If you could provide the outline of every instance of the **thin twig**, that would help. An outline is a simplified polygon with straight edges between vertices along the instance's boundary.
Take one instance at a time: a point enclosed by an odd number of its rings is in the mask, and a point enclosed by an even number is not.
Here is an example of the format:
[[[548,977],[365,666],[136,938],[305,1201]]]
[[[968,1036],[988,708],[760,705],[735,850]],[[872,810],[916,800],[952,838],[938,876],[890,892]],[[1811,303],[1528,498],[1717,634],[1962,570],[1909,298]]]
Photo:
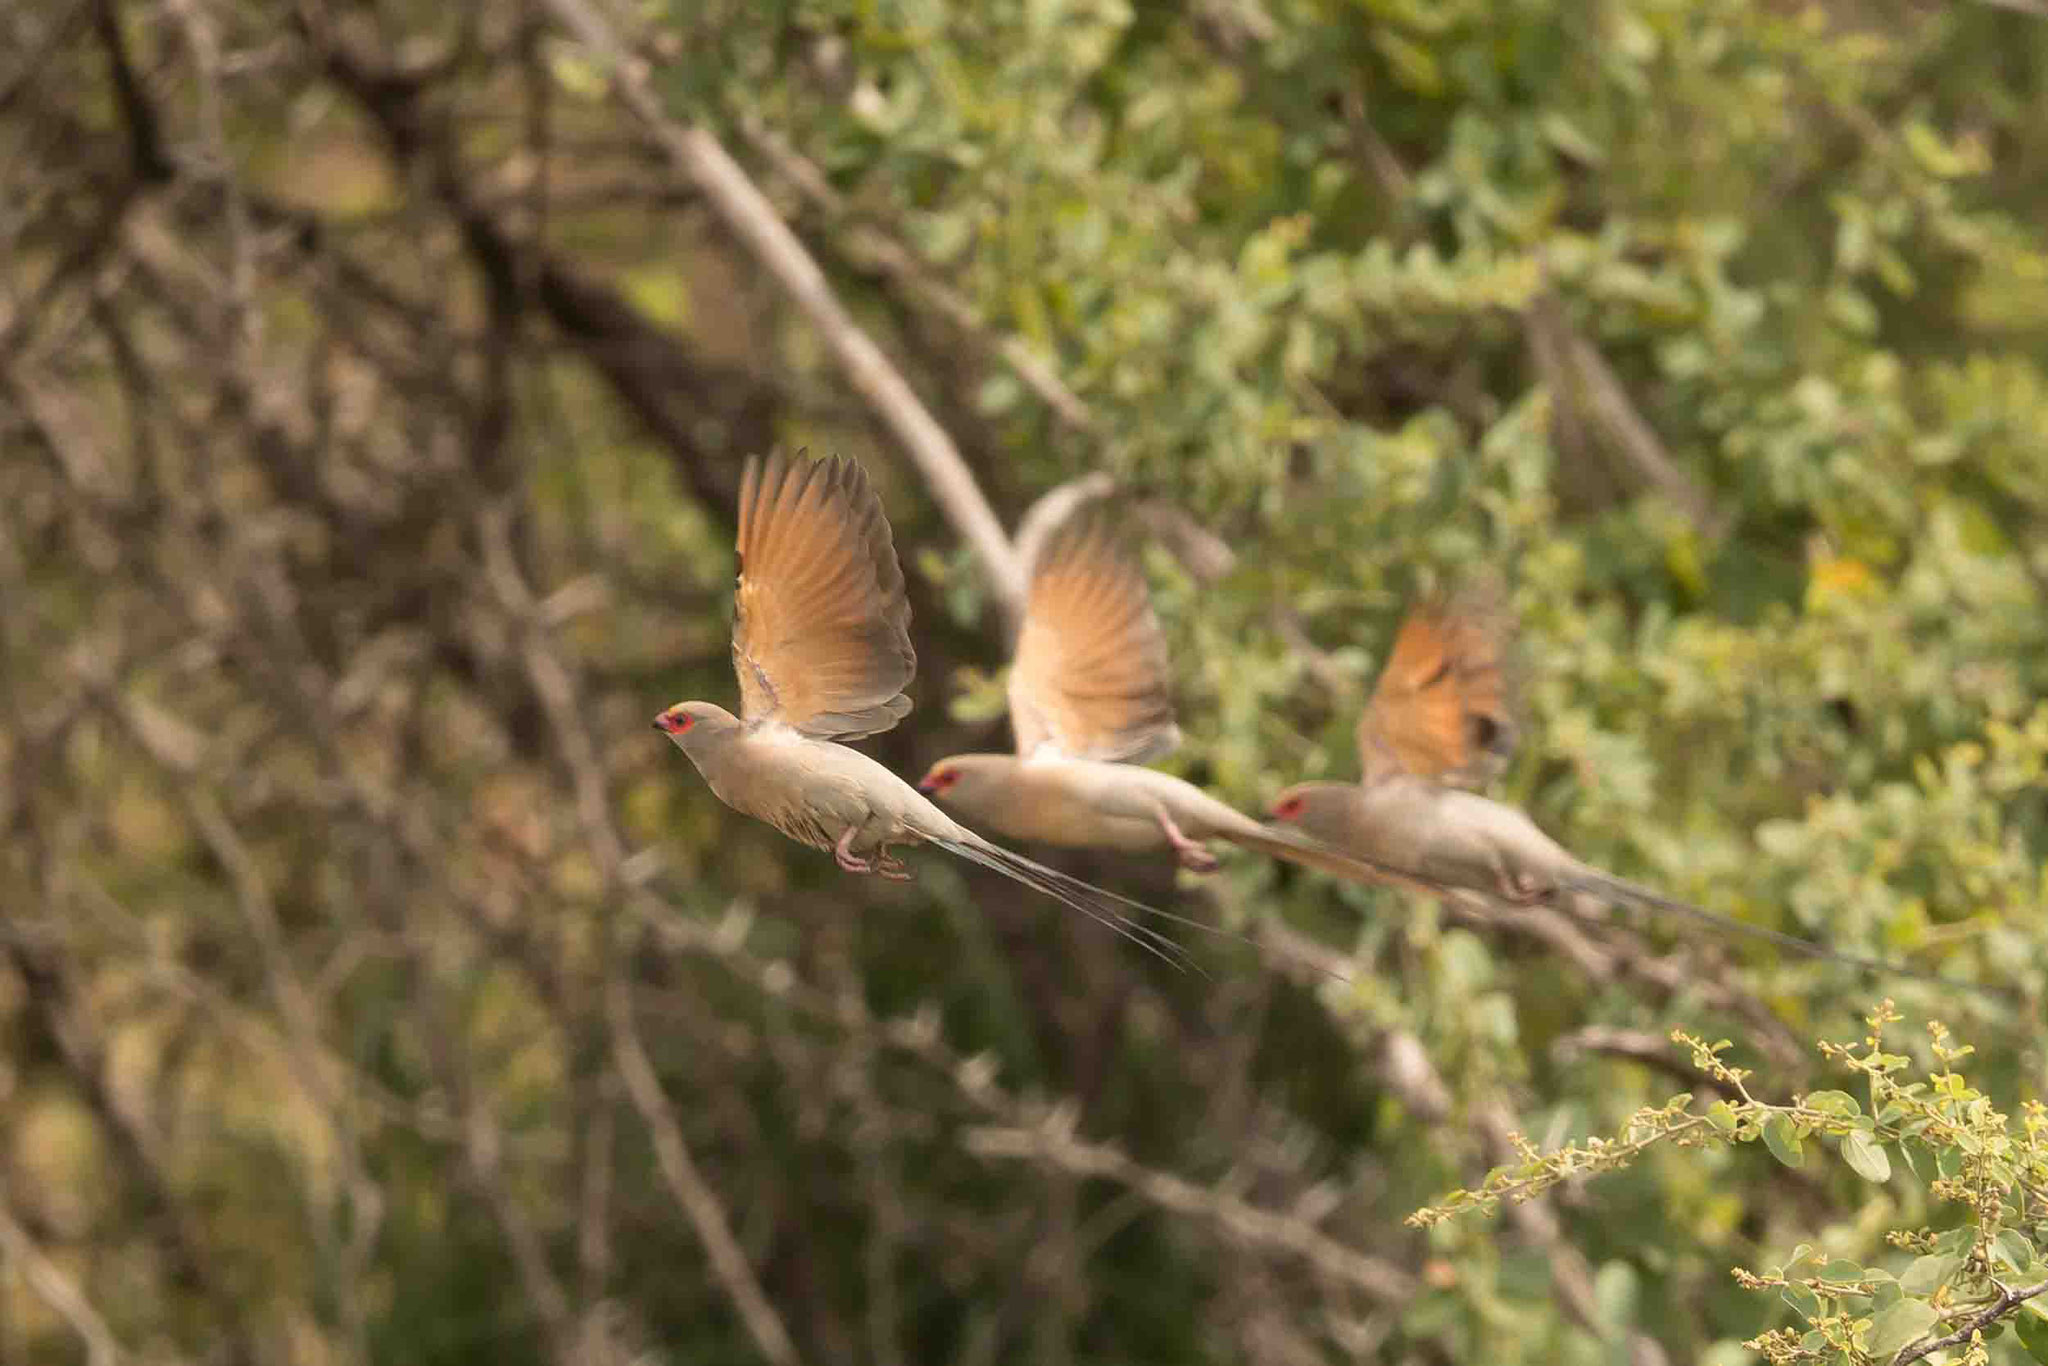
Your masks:
[[[797,1366],[801,1358],[733,1233],[726,1210],[692,1158],[681,1127],[642,1044],[632,1013],[630,986],[614,973],[604,984],[604,1002],[614,1066],[652,1138],[663,1178],[704,1248],[715,1275],[763,1355],[777,1366]],[[626,885],[624,843],[612,820],[603,765],[578,698],[574,675],[557,650],[537,598],[520,573],[502,510],[484,515],[479,528],[488,579],[503,606],[523,627],[522,654],[529,681],[545,708],[564,764],[570,769],[586,843],[608,890],[620,890]]]
[[[1666,1034],[1653,1030],[1637,1030],[1595,1023],[1559,1037],[1551,1046],[1552,1053],[1559,1058],[1568,1058],[1587,1053],[1622,1058],[1639,1063],[1665,1073],[1692,1087],[1712,1090],[1731,1099],[1739,1098],[1740,1090],[1693,1067],[1675,1053]]]
[[[606,1008],[613,1034],[614,1057],[628,1094],[651,1134],[663,1178],[703,1244],[718,1279],[730,1295],[758,1349],[776,1366],[797,1366],[801,1359],[733,1234],[726,1212],[693,1160],[676,1115],[666,1099],[633,1020],[629,990],[623,982],[614,982],[606,992]]]
[[[1576,382],[1576,392],[1553,393],[1553,402],[1565,406],[1563,421],[1576,419],[1576,404],[1580,399],[1639,479],[1672,501],[1702,539],[1718,536],[1722,519],[1707,493],[1680,468],[1600,350],[1571,324],[1555,291],[1543,289],[1530,306],[1526,319],[1532,348],[1549,384]]]
[[[124,1354],[104,1318],[85,1297],[73,1280],[47,1256],[13,1214],[4,1183],[0,1183],[0,1255],[0,1263],[18,1267],[31,1290],[66,1322],[84,1343],[89,1366],[119,1366]]]
[[[923,474],[936,502],[978,560],[1012,626],[1021,618],[1024,589],[1023,573],[1002,527],[954,443],[893,364],[841,304],[818,264],[711,132],[673,120],[651,88],[645,63],[631,55],[605,18],[583,0],[547,0],[556,17],[610,67],[612,88],[622,103],[653,134],[675,167],[699,187],[724,223],[812,320],[856,387],[895,433]]]
[[[1936,1351],[1965,1343],[1977,1332],[2000,1318],[2023,1302],[2048,1293],[2048,1279],[2024,1289],[2001,1287],[1999,1296],[1988,1306],[1967,1318],[1961,1327],[1943,1336],[1908,1345],[1893,1358],[1891,1366],[1906,1366]]]
[[[1036,1128],[984,1126],[968,1129],[962,1141],[977,1156],[1035,1160],[1081,1176],[1117,1181],[1164,1209],[1209,1220],[1247,1244],[1285,1250],[1301,1257],[1318,1270],[1387,1303],[1406,1303],[1418,1290],[1416,1278],[1393,1263],[1358,1252],[1300,1220],[1255,1207],[1230,1192],[1198,1186],[1172,1174],[1145,1167],[1112,1148],[1078,1140],[1059,1121],[1060,1111]]]
[[[834,229],[852,254],[866,257],[880,273],[929,302],[972,343],[999,356],[1060,420],[1076,430],[1089,431],[1096,425],[1087,403],[1069,389],[1052,366],[1013,334],[997,334],[980,318],[971,304],[948,284],[932,275],[930,266],[882,229],[854,220],[854,209],[814,164],[755,116],[745,115],[739,126],[749,145],[770,162],[809,201],[835,220]]]

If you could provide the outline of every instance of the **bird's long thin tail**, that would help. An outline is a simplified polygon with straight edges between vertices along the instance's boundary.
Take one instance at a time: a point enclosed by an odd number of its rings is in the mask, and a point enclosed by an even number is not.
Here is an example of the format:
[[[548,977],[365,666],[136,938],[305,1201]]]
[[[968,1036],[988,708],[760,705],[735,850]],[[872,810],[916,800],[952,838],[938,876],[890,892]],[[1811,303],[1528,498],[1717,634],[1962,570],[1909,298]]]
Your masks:
[[[1244,848],[1344,879],[1368,885],[1398,885],[1421,891],[1444,894],[1449,890],[1424,881],[1399,869],[1359,857],[1286,827],[1258,825],[1247,821],[1246,828],[1224,832],[1221,837]]]
[[[1760,940],[1809,957],[1833,961],[1871,972],[1928,982],[1939,986],[2005,995],[2001,988],[1948,978],[1881,959],[1846,952],[1790,934],[1740,920],[1659,893],[1629,881],[1590,868],[1558,877],[1560,887],[1604,899],[1631,902],[1649,909],[1674,913],[1727,932]]]
[[[1244,936],[1148,905],[1071,876],[962,830],[960,836],[926,835],[927,841],[961,858],[1003,874],[1065,904],[1177,968],[1204,974],[1191,953],[1176,941],[1140,922],[1132,913],[1178,924],[1209,934],[1249,942]]]

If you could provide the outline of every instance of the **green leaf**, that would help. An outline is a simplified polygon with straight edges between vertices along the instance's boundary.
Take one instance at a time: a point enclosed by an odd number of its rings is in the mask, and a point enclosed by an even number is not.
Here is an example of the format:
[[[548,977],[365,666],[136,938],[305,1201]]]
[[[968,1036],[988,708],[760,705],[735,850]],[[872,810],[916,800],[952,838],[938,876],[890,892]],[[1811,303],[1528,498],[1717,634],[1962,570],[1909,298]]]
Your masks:
[[[1838,1282],[1859,1281],[1866,1278],[1865,1269],[1858,1263],[1844,1259],[1834,1259],[1826,1263],[1818,1274],[1821,1279]]]
[[[1952,1254],[1937,1254],[1916,1258],[1899,1281],[1902,1291],[1909,1296],[1929,1296],[1948,1280],[1962,1260],[1960,1256]]]
[[[2015,1272],[2025,1272],[2033,1263],[2035,1259],[2033,1248],[2025,1236],[2014,1230],[2003,1230],[1993,1239],[1991,1251],[1994,1257],[2004,1262]]]
[[[1888,1359],[1904,1347],[1925,1334],[1938,1320],[1939,1316],[1932,1306],[1922,1301],[1909,1299],[1902,1301],[1879,1314],[1872,1323],[1867,1348],[1871,1355],[1880,1359]]]
[[[1861,1130],[1852,1130],[1842,1136],[1841,1149],[1843,1157],[1856,1172],[1867,1180],[1877,1183],[1885,1183],[1891,1175],[1890,1162],[1884,1146],[1870,1134]]]
[[[1766,1145],[1774,1157],[1786,1166],[1796,1168],[1803,1164],[1803,1144],[1791,1122],[1783,1117],[1775,1117],[1764,1126],[1763,1137]]]
[[[1708,1121],[1717,1129],[1723,1131],[1732,1131],[1738,1124],[1733,1108],[1727,1100],[1721,1100],[1713,1103],[1707,1112]]]
[[[1851,1117],[1860,1115],[1861,1107],[1852,1095],[1838,1090],[1813,1092],[1804,1098],[1805,1107],[1822,1114]]]
[[[2012,1320],[2014,1330],[2021,1344],[2035,1362],[2048,1366],[2048,1319],[2043,1319],[2032,1314],[2021,1313]]]
[[[1822,1305],[1815,1292],[1803,1284],[1789,1283],[1782,1289],[1781,1298],[1805,1319],[1810,1322],[1823,1317]]]

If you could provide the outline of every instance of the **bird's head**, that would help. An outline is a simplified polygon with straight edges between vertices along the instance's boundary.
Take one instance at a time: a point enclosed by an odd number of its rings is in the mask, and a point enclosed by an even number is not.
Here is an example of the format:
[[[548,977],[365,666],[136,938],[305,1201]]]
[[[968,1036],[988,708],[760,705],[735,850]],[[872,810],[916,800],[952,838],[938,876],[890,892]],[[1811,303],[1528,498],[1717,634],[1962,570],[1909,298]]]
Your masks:
[[[699,701],[688,701],[671,706],[656,716],[653,722],[655,728],[665,733],[683,752],[694,755],[701,743],[726,736],[737,730],[741,723],[737,718],[715,704]]]
[[[1017,763],[1010,755],[955,755],[935,763],[917,783],[918,790],[954,811],[970,817],[983,813],[1006,800],[1015,800],[1004,777]]]
[[[1293,826],[1310,835],[1320,835],[1342,828],[1348,803],[1357,790],[1350,783],[1314,782],[1295,785],[1283,791],[1269,804],[1268,815],[1275,822]]]

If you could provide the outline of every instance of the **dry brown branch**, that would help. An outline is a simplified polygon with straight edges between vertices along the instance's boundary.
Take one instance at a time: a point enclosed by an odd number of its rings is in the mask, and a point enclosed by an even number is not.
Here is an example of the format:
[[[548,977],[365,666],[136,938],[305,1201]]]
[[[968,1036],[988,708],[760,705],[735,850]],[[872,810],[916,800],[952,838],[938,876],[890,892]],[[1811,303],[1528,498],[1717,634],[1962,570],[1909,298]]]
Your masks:
[[[1260,1209],[1226,1191],[1200,1187],[1171,1174],[1146,1168],[1111,1147],[1079,1141],[1058,1111],[1034,1128],[983,1126],[967,1129],[962,1138],[968,1150],[984,1157],[1037,1161],[1082,1176],[1115,1181],[1134,1190],[1161,1208],[1213,1223],[1230,1236],[1251,1245],[1277,1249],[1299,1256],[1320,1272],[1386,1303],[1402,1303],[1413,1296],[1418,1286],[1411,1275],[1392,1263],[1357,1252],[1298,1219]]]
[[[763,1292],[730,1227],[725,1211],[699,1170],[642,1045],[627,988],[621,981],[606,989],[606,1011],[613,1030],[614,1056],[628,1094],[652,1136],[665,1184],[691,1222],[721,1283],[725,1286],[762,1355],[779,1366],[793,1366],[801,1360],[782,1322]]]
[[[125,1356],[101,1312],[87,1300],[74,1280],[53,1262],[13,1215],[4,1180],[0,1180],[0,1255],[0,1263],[18,1269],[32,1291],[70,1326],[84,1344],[88,1366],[118,1366]]]
[[[1639,1030],[1607,1025],[1589,1025],[1558,1038],[1551,1046],[1552,1053],[1563,1060],[1593,1054],[1627,1059],[1666,1073],[1691,1088],[1711,1090],[1731,1099],[1740,1098],[1740,1089],[1693,1069],[1677,1052],[1666,1034],[1646,1029]]]
[[[1557,418],[1568,434],[1577,432],[1581,402],[1607,437],[1611,448],[1627,462],[1636,479],[1664,496],[1683,514],[1698,536],[1711,540],[1719,535],[1723,520],[1707,493],[1680,468],[1599,349],[1573,326],[1555,292],[1544,290],[1530,307],[1524,321],[1531,351],[1556,406]]]
[[[701,189],[727,226],[813,321],[856,387],[903,442],[943,512],[977,558],[997,600],[1013,628],[1022,613],[1023,573],[1000,523],[953,442],[887,357],[846,311],[815,261],[712,133],[672,119],[650,87],[644,63],[632,56],[605,18],[583,0],[547,0],[555,16],[605,63],[616,95],[659,142],[677,169]]]
[[[934,276],[931,267],[889,233],[859,220],[854,209],[810,160],[757,118],[746,115],[739,126],[748,143],[810,202],[830,219],[836,239],[855,257],[865,257],[879,272],[932,305],[972,344],[999,357],[1068,426],[1082,432],[1094,428],[1095,420],[1086,403],[1068,388],[1055,369],[1013,334],[996,335],[955,288]]]
[[[1959,1328],[1949,1333],[1926,1339],[1903,1348],[1892,1360],[1891,1366],[1905,1366],[1941,1350],[1968,1342],[1973,1336],[2008,1313],[2022,1303],[2048,1293],[2048,1280],[2023,1288],[2001,1287],[1999,1295],[1988,1305],[1967,1317]]]
[[[733,1234],[726,1210],[692,1158],[681,1127],[640,1040],[628,984],[612,975],[602,988],[613,1063],[654,1142],[664,1181],[702,1244],[713,1271],[762,1354],[778,1366],[795,1366],[801,1357]],[[539,604],[519,573],[505,516],[488,512],[478,530],[488,578],[502,605],[522,630],[521,650],[528,678],[546,710],[558,749],[576,790],[579,823],[607,890],[624,891],[625,849],[612,821],[603,768],[578,699],[573,675],[556,650]]]

